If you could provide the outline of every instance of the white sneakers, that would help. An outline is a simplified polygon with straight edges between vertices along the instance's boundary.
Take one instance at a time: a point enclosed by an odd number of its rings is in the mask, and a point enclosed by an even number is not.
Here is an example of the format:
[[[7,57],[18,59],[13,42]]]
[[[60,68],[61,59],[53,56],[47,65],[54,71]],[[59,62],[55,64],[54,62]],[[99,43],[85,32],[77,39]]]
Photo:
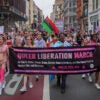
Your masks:
[[[88,74],[88,80],[90,83],[93,82],[91,75]],[[98,89],[100,89],[100,85],[97,83],[95,83],[95,87]],[[83,80],[86,76],[86,74],[83,74],[82,77]]]
[[[20,92],[26,92],[27,90],[25,86],[23,86],[20,90]]]
[[[86,75],[87,74],[82,74],[82,79],[85,79]]]
[[[0,95],[2,95],[2,88],[0,88]]]
[[[88,81],[91,83],[92,82],[92,78],[90,74],[87,74],[88,76]],[[86,74],[82,74],[82,79],[85,79],[86,75]]]
[[[2,88],[5,88],[6,82],[5,80],[2,85]]]
[[[19,90],[22,92],[26,92],[27,90],[26,86],[24,86]],[[33,83],[31,82],[29,82],[29,88],[33,88]]]
[[[29,82],[29,88],[33,88],[33,86],[32,82]]]
[[[0,95],[2,95],[2,83],[0,83]]]
[[[92,77],[90,76],[88,76],[88,79],[91,84],[92,81]]]
[[[100,85],[97,83],[95,83],[95,87],[98,89],[100,89]]]
[[[39,75],[36,75],[36,81],[40,80],[39,79]]]
[[[5,88],[6,82],[5,80],[4,82],[0,83],[0,95],[2,95],[2,90]]]

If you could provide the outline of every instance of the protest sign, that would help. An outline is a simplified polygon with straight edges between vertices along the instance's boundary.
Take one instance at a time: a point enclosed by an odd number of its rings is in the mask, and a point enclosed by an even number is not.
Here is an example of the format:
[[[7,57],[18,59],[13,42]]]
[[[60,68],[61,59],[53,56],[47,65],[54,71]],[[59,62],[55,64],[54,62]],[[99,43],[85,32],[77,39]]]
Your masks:
[[[84,47],[76,47],[58,48],[25,48],[19,48],[13,47],[15,48],[10,48],[10,58],[9,56],[10,62],[10,70],[11,68],[10,72],[13,73],[31,73],[50,74],[65,74],[63,73],[70,74],[74,74],[85,73],[92,72],[97,70],[97,66],[94,65],[94,53],[95,47],[86,46]]]

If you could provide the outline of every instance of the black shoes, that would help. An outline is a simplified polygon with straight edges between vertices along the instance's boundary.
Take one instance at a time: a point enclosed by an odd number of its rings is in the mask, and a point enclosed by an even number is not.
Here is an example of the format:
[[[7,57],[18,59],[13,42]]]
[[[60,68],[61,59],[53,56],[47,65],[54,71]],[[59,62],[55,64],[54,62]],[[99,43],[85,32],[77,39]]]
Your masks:
[[[57,87],[60,87],[60,82],[57,82]]]
[[[36,82],[39,81],[39,78],[36,78]]]
[[[61,93],[64,94],[65,93],[65,89],[61,89]]]

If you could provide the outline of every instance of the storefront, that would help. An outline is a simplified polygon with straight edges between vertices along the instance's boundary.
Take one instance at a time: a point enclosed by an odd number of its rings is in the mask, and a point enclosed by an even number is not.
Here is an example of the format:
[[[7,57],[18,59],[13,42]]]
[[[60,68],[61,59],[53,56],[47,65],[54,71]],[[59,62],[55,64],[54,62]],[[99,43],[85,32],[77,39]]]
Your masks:
[[[100,27],[100,9],[96,11],[89,14],[89,30],[96,30],[97,27]]]
[[[0,0],[0,3],[3,3],[1,5],[3,6],[0,6],[0,25],[1,25],[5,26],[5,30],[8,30],[12,27],[16,28],[16,27],[15,23],[19,21],[22,22],[23,21],[24,23],[27,19],[26,15],[25,14],[26,5],[24,0],[16,0],[12,2],[11,1],[13,0],[6,1]],[[19,3],[20,1],[20,5]],[[24,5],[21,5],[22,4]]]

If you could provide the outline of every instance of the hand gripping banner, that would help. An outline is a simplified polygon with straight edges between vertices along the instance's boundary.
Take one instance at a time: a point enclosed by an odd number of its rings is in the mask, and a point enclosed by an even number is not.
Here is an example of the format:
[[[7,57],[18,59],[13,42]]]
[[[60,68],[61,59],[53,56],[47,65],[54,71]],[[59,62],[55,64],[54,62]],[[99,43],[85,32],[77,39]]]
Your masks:
[[[23,74],[21,73],[30,74],[76,74],[87,73],[97,71],[100,69],[99,67],[98,58],[100,61],[100,54],[98,48],[96,48],[92,46],[85,46],[83,47],[74,47],[50,48],[33,48],[13,47],[9,49],[9,53],[10,67],[10,73],[15,74],[13,73]],[[97,55],[97,59],[96,57]]]

